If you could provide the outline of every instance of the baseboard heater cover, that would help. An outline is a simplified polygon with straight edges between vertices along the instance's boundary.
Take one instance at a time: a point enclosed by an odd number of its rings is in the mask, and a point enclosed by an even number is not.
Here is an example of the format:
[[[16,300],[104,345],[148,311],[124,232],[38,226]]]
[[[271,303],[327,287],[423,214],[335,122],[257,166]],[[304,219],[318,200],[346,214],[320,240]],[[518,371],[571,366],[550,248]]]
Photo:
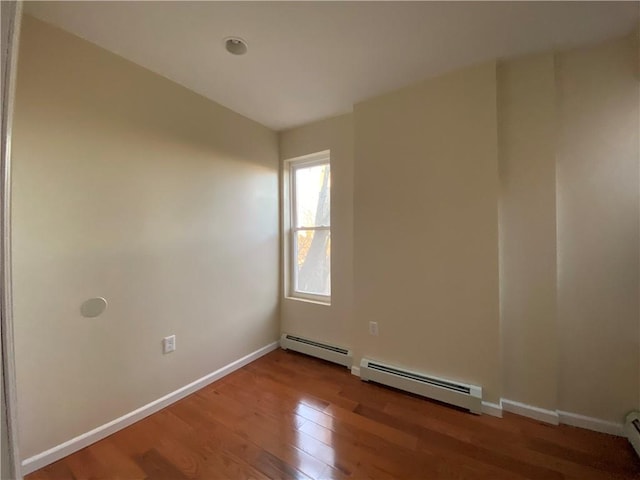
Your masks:
[[[482,387],[465,384],[420,373],[407,370],[363,357],[360,367],[360,376],[362,380],[375,382],[446,403],[464,408],[475,414],[481,414],[482,404]]]
[[[632,412],[627,415],[626,419],[625,428],[625,432],[630,442],[634,448],[639,457],[640,455],[640,412]]]
[[[325,343],[297,336],[286,334],[281,335],[280,345],[283,350],[292,350],[342,365],[350,369],[352,365],[353,359],[352,351],[344,347]]]

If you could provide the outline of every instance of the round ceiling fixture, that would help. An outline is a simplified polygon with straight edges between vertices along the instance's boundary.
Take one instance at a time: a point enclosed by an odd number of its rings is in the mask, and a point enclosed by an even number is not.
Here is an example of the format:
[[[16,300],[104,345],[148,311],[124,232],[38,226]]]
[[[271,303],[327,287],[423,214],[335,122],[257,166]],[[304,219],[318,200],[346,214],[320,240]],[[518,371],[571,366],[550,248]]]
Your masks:
[[[228,37],[224,39],[225,49],[230,53],[234,55],[244,55],[247,51],[247,45],[246,41],[239,37]]]

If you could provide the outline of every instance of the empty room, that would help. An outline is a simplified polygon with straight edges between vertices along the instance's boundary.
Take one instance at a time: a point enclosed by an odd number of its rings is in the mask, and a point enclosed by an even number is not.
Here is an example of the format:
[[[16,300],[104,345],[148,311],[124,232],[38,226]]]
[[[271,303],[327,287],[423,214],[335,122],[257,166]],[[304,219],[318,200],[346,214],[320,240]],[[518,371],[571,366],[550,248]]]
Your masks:
[[[640,2],[426,2],[2,1],[2,307],[2,479],[166,479],[170,480],[265,479],[640,479]]]

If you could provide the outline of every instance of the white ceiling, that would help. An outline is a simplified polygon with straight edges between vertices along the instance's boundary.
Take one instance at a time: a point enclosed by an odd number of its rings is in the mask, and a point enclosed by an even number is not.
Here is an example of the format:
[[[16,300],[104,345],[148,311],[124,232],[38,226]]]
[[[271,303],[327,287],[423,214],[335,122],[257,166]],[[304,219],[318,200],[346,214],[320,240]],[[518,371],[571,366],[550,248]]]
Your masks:
[[[502,58],[554,48],[566,48],[628,33],[639,23],[639,2],[323,2],[26,2],[26,12],[80,36],[261,123],[274,129],[283,129],[348,111],[356,102],[456,68],[495,58]],[[222,39],[234,34],[248,41],[250,51],[244,56],[233,56],[224,51]]]

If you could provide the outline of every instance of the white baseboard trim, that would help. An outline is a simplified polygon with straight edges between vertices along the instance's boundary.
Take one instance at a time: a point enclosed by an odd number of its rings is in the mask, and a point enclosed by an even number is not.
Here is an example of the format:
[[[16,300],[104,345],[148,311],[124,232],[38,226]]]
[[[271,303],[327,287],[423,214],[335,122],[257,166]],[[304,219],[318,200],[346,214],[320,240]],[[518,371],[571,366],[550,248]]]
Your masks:
[[[553,425],[565,424],[603,433],[619,436],[625,436],[623,423],[616,423],[582,415],[561,411],[549,410],[502,398],[499,404],[482,401],[482,413],[488,415],[500,418],[503,418],[503,411],[519,415]],[[356,366],[351,366],[351,373],[356,376],[360,377],[360,368]]]
[[[280,344],[276,341],[261,348],[207,375],[135,410],[94,429],[69,440],[48,450],[28,458],[22,461],[22,475],[26,475],[92,444],[154,413],[187,396],[278,348]]]
[[[537,407],[506,399],[501,399],[502,407],[504,411],[512,413],[554,425],[559,425],[559,417],[558,412],[552,410],[548,410]]]
[[[564,424],[603,433],[619,436],[624,436],[624,424],[603,420],[574,413],[562,411],[547,410],[507,399],[502,399],[502,407],[504,411],[516,414],[554,425]]]
[[[560,423],[572,426],[591,430],[617,436],[625,436],[623,424],[599,419],[569,412],[559,411],[558,412]]]
[[[493,416],[498,418],[502,418],[502,414],[503,410],[502,405],[483,401],[481,410],[483,414]]]

